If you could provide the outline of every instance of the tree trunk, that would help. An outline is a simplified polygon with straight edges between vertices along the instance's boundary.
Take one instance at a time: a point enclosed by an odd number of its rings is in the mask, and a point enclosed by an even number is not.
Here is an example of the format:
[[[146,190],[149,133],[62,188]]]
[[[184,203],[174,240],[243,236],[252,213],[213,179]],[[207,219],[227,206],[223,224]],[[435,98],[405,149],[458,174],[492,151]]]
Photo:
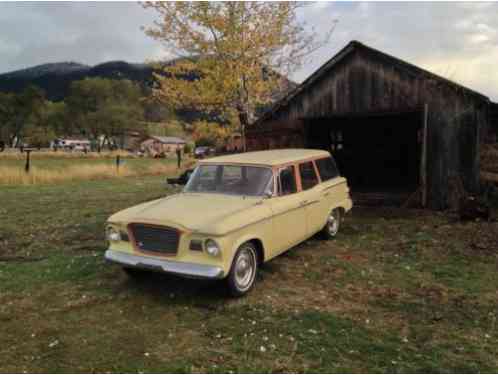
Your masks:
[[[248,112],[242,109],[239,109],[239,117],[240,127],[242,146],[242,151],[246,153],[246,142],[245,131],[248,124]]]

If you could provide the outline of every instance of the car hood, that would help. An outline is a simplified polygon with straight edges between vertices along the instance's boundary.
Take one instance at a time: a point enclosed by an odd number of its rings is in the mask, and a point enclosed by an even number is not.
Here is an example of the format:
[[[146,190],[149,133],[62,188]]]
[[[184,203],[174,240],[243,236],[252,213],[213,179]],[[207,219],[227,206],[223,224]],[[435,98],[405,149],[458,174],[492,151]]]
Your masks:
[[[220,194],[192,193],[181,193],[128,208],[113,215],[109,218],[109,222],[127,224],[131,222],[138,222],[162,225],[171,225],[182,229],[209,233],[222,231],[221,227],[223,222],[243,211],[257,205],[262,199],[259,197],[248,197],[224,195]],[[227,230],[230,228],[223,228]]]

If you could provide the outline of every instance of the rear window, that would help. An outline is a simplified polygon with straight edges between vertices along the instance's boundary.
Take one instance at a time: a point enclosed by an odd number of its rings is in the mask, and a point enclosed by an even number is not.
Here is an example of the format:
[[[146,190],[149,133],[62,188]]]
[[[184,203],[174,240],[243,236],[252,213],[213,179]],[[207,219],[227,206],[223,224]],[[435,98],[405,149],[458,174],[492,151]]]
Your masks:
[[[318,178],[315,172],[315,170],[312,162],[307,162],[299,165],[299,169],[301,177],[301,181],[303,190],[306,190],[311,188],[318,184]]]
[[[315,161],[317,167],[322,181],[324,181],[332,179],[340,175],[339,174],[335,161],[330,157],[327,158],[319,159]]]

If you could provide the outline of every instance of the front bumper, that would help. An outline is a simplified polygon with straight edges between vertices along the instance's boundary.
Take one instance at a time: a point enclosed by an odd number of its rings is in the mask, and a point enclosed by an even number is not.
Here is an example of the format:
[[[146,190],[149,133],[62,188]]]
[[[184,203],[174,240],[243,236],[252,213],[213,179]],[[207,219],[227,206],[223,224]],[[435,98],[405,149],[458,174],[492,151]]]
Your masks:
[[[225,276],[222,268],[214,266],[191,263],[170,261],[171,260],[160,259],[144,256],[137,255],[111,250],[107,250],[105,253],[105,259],[110,262],[117,263],[123,266],[140,269],[149,270],[175,274],[188,277],[211,279],[221,279]]]

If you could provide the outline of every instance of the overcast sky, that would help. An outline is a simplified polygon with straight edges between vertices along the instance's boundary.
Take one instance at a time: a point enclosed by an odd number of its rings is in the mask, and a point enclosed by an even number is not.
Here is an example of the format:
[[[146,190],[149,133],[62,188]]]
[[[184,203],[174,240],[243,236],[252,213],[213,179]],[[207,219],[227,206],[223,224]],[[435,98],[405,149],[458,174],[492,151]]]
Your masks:
[[[303,80],[352,39],[359,41],[461,83],[498,101],[498,3],[336,3],[324,2],[311,4],[301,12],[300,17],[318,32],[328,30],[336,18],[338,24],[328,45],[314,55],[311,61],[291,78],[299,82]],[[150,25],[154,19],[153,11],[144,9],[135,2],[91,3],[39,3],[0,3],[0,73],[50,62],[71,61],[92,65],[111,60],[124,60],[130,62],[140,62],[165,56],[160,44],[144,35],[139,26]]]

